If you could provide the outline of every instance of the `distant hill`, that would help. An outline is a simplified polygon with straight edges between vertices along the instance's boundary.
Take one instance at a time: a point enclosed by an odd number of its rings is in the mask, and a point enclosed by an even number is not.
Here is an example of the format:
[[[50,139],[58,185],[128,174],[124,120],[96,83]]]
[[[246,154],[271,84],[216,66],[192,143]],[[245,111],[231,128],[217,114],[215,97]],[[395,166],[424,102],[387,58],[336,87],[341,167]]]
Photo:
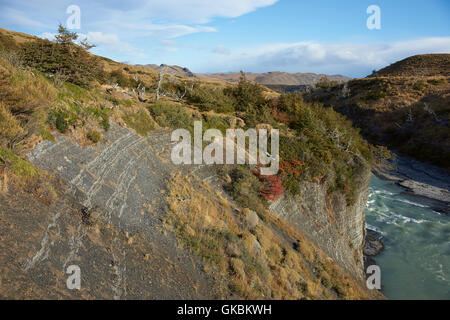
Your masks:
[[[341,75],[330,75],[310,73],[290,73],[275,71],[276,72],[258,73],[246,73],[247,79],[265,85],[303,86],[308,85],[313,85],[318,82],[324,77],[331,81],[345,82],[351,79]],[[166,72],[176,76],[197,78],[206,81],[215,81],[238,82],[240,77],[240,72],[205,74],[195,74],[187,68],[174,65],[171,66],[163,64],[161,65],[151,64],[145,65],[138,65],[144,67],[149,68],[158,72],[165,70]]]
[[[345,82],[351,79],[341,75],[330,75],[310,73],[290,73],[275,71],[276,72],[258,73],[246,73],[247,79],[265,85],[289,85],[293,86],[304,85],[312,85],[320,81],[323,77],[327,77],[331,81]],[[199,78],[206,80],[215,80],[233,82],[239,82],[240,72],[235,72],[233,73],[200,74],[199,73]]]
[[[381,76],[414,76],[418,77],[427,76],[450,76],[450,54],[425,54],[423,55],[417,55],[409,57],[403,60],[399,61],[376,72],[368,77]]]
[[[153,64],[148,64],[146,65],[135,65],[138,66],[149,68],[155,71],[160,72],[164,70],[167,73],[171,74],[175,76],[185,77],[192,78],[199,78],[187,68],[174,65],[169,65],[163,64],[159,65]]]

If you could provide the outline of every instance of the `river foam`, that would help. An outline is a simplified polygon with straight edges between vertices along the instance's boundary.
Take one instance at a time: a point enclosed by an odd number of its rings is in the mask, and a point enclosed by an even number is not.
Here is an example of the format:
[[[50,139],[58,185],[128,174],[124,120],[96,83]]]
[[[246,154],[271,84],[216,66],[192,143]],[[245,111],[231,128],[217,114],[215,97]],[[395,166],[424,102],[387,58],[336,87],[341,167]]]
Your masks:
[[[450,299],[450,219],[448,215],[439,214],[432,210],[433,202],[425,198],[412,196],[404,192],[405,190],[391,181],[386,181],[373,176],[371,182],[370,193],[366,209],[366,227],[382,234],[386,250],[374,258],[382,271],[382,291],[389,299]]]

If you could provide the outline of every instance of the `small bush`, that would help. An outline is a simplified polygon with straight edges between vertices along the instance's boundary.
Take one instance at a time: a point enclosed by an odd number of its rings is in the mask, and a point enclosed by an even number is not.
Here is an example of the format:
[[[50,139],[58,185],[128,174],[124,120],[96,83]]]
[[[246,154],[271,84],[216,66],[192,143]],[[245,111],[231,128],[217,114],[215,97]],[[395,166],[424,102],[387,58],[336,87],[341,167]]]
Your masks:
[[[333,87],[338,85],[340,83],[337,81],[333,80],[333,81],[328,79],[328,77],[324,76],[323,76],[315,85],[316,88],[320,88],[325,89]]]
[[[205,85],[194,86],[193,90],[189,91],[186,97],[187,102],[196,106],[202,111],[208,111],[213,110],[219,113],[230,113],[234,112],[234,102],[232,98],[224,92],[223,88],[215,88],[209,87]]]
[[[423,91],[427,86],[426,82],[424,81],[419,81],[414,84],[413,89],[417,91]]]
[[[371,100],[377,101],[378,100],[385,98],[387,94],[386,93],[385,91],[381,90],[371,90],[365,97],[365,99],[366,101]]]
[[[185,108],[177,104],[167,102],[163,101],[159,101],[153,105],[148,107],[148,109],[157,123],[162,127],[166,127],[175,129],[179,128],[183,128],[188,129],[193,128],[193,124],[194,120],[191,114],[188,113]]]
[[[235,103],[235,108],[237,111],[250,112],[258,108],[266,103],[265,99],[263,95],[263,91],[262,87],[258,84],[254,82],[248,81],[246,78],[245,73],[241,72],[241,76],[238,85],[226,91],[234,97]]]
[[[39,174],[39,170],[35,167],[29,162],[14,154],[12,150],[4,148],[0,148],[0,163],[4,166],[10,167],[12,172],[17,175],[24,178],[36,178]]]
[[[95,130],[89,130],[86,136],[87,136],[88,139],[95,144],[102,140],[102,135],[99,131]]]
[[[64,134],[67,133],[68,130],[70,126],[75,126],[78,120],[78,117],[74,112],[63,109],[60,109],[55,111],[51,111],[48,117],[48,122],[60,132]]]
[[[444,84],[446,83],[446,79],[444,78],[440,78],[438,79],[432,79],[428,80],[428,84],[429,83],[433,85],[439,85]]]
[[[136,81],[132,78],[124,74],[123,70],[122,69],[118,69],[113,71],[109,74],[109,81],[113,84],[117,83],[120,87],[124,88],[129,87],[136,87]]]
[[[128,115],[124,117],[124,120],[128,127],[129,127],[135,130],[139,135],[146,136],[150,131],[154,130],[155,127],[153,119],[151,118],[145,110],[141,110],[137,112],[138,113]]]
[[[251,208],[257,212],[262,216],[264,211],[263,209],[265,204],[260,196],[263,190],[263,185],[261,181],[253,174],[248,166],[243,165],[239,165],[231,170],[228,174],[231,178],[231,183],[225,185],[226,191],[243,207]]]

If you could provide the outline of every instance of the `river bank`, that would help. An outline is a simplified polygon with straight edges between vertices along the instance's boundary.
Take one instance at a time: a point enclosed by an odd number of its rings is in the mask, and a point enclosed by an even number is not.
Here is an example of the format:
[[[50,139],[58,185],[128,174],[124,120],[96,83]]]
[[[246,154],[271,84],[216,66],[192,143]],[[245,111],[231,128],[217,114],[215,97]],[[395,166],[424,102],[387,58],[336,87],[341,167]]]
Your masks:
[[[433,210],[443,214],[450,214],[450,174],[446,171],[438,167],[429,164],[423,163],[407,157],[401,156],[397,156],[395,160],[391,161],[389,165],[390,169],[382,168],[376,168],[372,171],[376,176],[384,180],[391,181],[404,188],[404,193],[433,200]]]

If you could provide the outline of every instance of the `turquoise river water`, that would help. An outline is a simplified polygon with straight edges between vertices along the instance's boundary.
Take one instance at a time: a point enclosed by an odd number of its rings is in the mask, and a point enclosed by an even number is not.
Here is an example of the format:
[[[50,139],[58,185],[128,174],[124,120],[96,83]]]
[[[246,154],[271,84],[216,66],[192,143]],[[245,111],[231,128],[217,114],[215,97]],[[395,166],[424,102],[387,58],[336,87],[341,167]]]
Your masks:
[[[383,235],[385,250],[374,259],[381,270],[382,293],[389,299],[450,299],[450,216],[433,211],[433,202],[425,198],[405,194],[404,189],[398,186],[394,182],[382,180],[373,175],[370,188],[370,194],[366,209],[366,220],[367,228],[377,231]]]

